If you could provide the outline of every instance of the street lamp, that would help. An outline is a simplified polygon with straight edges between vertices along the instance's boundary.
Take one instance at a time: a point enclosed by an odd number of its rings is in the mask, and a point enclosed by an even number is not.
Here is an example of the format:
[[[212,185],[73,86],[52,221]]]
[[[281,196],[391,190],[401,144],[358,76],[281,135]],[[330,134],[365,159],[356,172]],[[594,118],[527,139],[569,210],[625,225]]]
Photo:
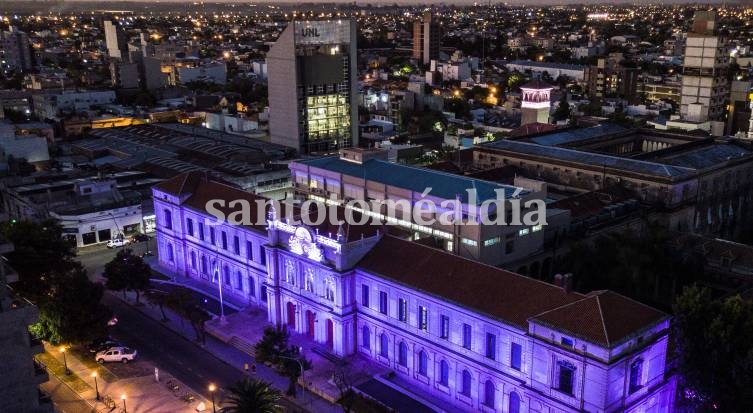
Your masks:
[[[213,409],[213,413],[216,413],[215,398],[215,393],[216,387],[214,384],[210,384],[208,388],[209,392],[210,390],[212,405]]]
[[[126,395],[122,393],[121,398],[123,405],[123,413],[127,413],[126,400]]]
[[[64,361],[65,375],[70,375],[71,373],[67,365],[66,350],[67,349],[63,346],[61,346],[59,350],[62,353]]]
[[[95,385],[96,399],[98,401],[100,400],[100,396],[98,388],[97,376],[97,372],[93,372],[92,371],[91,376],[94,380]]]
[[[303,363],[298,359],[290,357],[282,356],[280,354],[279,358],[291,360],[297,362],[300,368],[301,372],[301,379],[303,383],[301,387],[302,387],[302,400],[305,405],[305,403],[306,397],[305,399],[306,390],[305,373]],[[301,347],[299,351],[302,352],[302,347]]]

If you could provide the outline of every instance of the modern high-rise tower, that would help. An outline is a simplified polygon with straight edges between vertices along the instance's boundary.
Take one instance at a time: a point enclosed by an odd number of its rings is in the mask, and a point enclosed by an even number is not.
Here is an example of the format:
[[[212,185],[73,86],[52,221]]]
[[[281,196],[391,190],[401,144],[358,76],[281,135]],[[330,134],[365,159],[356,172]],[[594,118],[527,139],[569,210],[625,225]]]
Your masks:
[[[25,32],[19,31],[16,27],[12,26],[5,32],[0,31],[0,55],[4,59],[0,68],[9,67],[18,70],[30,70],[33,66],[30,42],[28,36]]]
[[[441,36],[439,23],[435,20],[433,20],[430,12],[424,13],[422,21],[415,21],[413,25],[413,57],[423,63],[428,64],[433,60],[439,59],[440,47],[440,40]]]
[[[112,20],[104,20],[103,24],[107,49],[109,57],[114,58],[121,59],[125,61],[129,60],[127,39],[123,30],[119,27],[118,23]]]
[[[687,36],[682,80],[680,113],[683,119],[692,122],[712,121],[712,133],[721,134],[723,130],[729,91],[729,81],[728,76],[729,56],[726,40],[717,33],[716,13],[712,11],[697,11],[690,31]]]
[[[356,24],[354,20],[327,20],[323,21],[294,21],[289,24],[267,54],[269,102],[270,112],[269,118],[271,141],[294,148],[302,154],[315,154],[333,153],[344,147],[358,146],[357,108],[355,95],[357,91],[356,66]]]

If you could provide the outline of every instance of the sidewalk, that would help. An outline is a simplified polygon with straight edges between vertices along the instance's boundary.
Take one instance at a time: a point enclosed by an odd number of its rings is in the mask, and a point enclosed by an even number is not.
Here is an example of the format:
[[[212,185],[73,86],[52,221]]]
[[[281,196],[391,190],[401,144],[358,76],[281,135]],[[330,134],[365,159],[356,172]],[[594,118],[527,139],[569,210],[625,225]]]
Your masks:
[[[206,344],[195,343],[216,357],[234,367],[240,371],[244,371],[244,363],[255,364],[254,358],[246,352],[241,351],[237,348],[208,334]],[[288,400],[302,410],[319,413],[339,413],[343,411],[341,407],[317,396],[313,396],[309,390],[304,393],[299,386],[295,399],[288,396]],[[191,325],[170,310],[165,308],[165,313],[169,321],[161,324],[171,330],[191,341],[196,342],[196,335]],[[251,378],[257,378],[269,382],[276,388],[285,391],[288,386],[288,379],[279,375],[273,369],[257,363],[257,373]],[[157,321],[161,320],[162,316],[158,307],[146,303],[140,306],[133,306],[135,299],[135,293],[128,291],[126,303],[138,311]],[[122,301],[122,293],[110,293]],[[228,316],[228,318],[247,312],[247,309]],[[268,324],[264,316],[264,323],[259,327],[262,328]]]
[[[70,391],[66,394],[60,394],[64,400],[71,400],[74,394],[80,399],[75,404],[75,410],[62,409],[67,413],[99,411],[107,408],[103,402],[108,395],[118,408],[122,407],[122,395],[126,396],[127,410],[132,413],[162,412],[193,413],[200,402],[210,405],[207,401],[195,392],[191,391],[183,383],[177,382],[183,391],[180,395],[190,391],[195,397],[195,401],[190,403],[185,402],[170,391],[164,384],[168,380],[178,381],[164,371],[160,376],[160,383],[156,383],[152,373],[154,366],[140,360],[139,369],[149,374],[126,378],[118,378],[105,366],[101,366],[81,360],[77,354],[68,351],[63,360],[63,354],[56,348],[46,343],[44,357],[47,361],[52,390],[60,391],[62,385]],[[63,377],[64,363],[67,363],[70,374]],[[96,386],[92,374],[95,370],[98,374]],[[50,366],[50,358],[57,362],[55,366]],[[98,388],[101,401],[97,401],[96,394]],[[87,411],[82,402],[89,406]],[[54,383],[53,377],[59,384]]]

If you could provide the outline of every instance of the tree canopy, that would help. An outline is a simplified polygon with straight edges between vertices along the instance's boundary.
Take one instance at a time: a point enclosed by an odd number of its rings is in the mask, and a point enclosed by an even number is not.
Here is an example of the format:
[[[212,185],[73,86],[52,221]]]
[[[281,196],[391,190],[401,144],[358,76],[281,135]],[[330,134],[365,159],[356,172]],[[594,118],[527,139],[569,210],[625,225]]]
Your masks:
[[[282,412],[283,408],[280,402],[282,395],[280,391],[271,387],[270,383],[259,380],[251,380],[246,378],[237,382],[228,389],[229,395],[224,407],[221,410],[222,413],[275,413]]]
[[[753,303],[737,295],[725,298],[713,298],[707,289],[695,286],[685,289],[675,302],[674,309],[675,316],[673,324],[676,346],[677,366],[683,378],[683,384],[685,388],[683,401],[694,411],[746,412],[753,411]]]
[[[73,246],[62,238],[62,228],[56,221],[49,220],[41,222],[20,221],[0,223],[0,233],[14,244],[14,251],[6,255],[10,264],[18,273],[20,280],[13,285],[16,291],[36,304],[40,311],[39,321],[30,327],[30,331],[38,337],[54,343],[82,343],[104,335],[107,322],[111,314],[108,308],[101,304],[104,287],[89,280],[85,269],[76,261]]]
[[[113,260],[105,265],[103,276],[106,280],[106,287],[111,290],[120,291],[132,290],[136,292],[136,302],[140,303],[140,292],[147,290],[150,286],[150,280],[151,270],[141,257],[133,254],[131,249],[121,249],[117,253]]]

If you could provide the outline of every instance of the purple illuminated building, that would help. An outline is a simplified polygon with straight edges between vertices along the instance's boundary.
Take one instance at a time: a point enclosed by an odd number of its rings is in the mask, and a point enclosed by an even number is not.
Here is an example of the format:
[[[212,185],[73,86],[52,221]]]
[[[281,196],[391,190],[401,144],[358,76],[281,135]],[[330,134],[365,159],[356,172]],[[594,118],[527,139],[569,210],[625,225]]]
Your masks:
[[[360,355],[390,368],[414,383],[413,391],[447,401],[447,410],[494,412],[672,412],[676,381],[666,370],[669,316],[656,310],[609,291],[598,291],[585,295],[389,235],[383,227],[372,225],[345,225],[294,226],[277,210],[255,211],[256,196],[213,180],[200,173],[188,173],[159,184],[153,189],[159,248],[159,264],[182,277],[205,281],[209,285],[222,284],[223,292],[243,299],[251,306],[266,308],[271,324],[284,325],[339,356]],[[251,202],[253,218],[259,211],[268,217],[266,225],[236,226],[225,224],[210,227],[204,219],[215,220],[206,211],[207,201],[217,199],[229,201],[240,199]],[[236,210],[226,207],[225,215]]]

